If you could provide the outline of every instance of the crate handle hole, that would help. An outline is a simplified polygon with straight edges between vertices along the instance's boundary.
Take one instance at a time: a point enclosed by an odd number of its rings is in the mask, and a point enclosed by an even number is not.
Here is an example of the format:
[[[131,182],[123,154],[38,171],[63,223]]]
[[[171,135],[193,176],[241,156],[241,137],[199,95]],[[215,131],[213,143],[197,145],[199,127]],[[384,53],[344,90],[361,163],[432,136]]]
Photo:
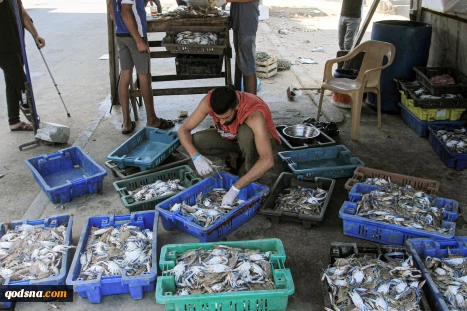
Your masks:
[[[50,275],[53,277],[58,276],[55,274]]]
[[[137,220],[138,221],[142,221],[144,219],[142,217],[138,217]]]
[[[173,251],[171,251],[170,250],[169,255],[174,255],[177,254]]]
[[[276,279],[279,281],[277,282],[281,282],[285,279],[281,278]]]
[[[83,279],[81,278],[76,279],[79,281],[83,281]]]
[[[164,296],[172,296],[172,293],[170,292],[166,292],[165,291]]]
[[[102,224],[107,224],[108,222],[108,220],[104,220],[103,219]]]

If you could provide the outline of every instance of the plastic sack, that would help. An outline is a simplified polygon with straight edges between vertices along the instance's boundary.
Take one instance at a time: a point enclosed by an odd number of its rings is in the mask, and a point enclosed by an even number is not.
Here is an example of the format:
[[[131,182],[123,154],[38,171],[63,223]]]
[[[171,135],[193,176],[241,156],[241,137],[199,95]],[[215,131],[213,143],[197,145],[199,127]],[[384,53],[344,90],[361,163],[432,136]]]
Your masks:
[[[206,8],[208,4],[208,0],[188,0],[186,1],[188,6],[198,6],[202,8]],[[214,0],[212,3],[213,8],[215,6],[220,7],[226,4],[226,0]]]
[[[467,1],[463,0],[423,0],[422,5],[422,6],[427,8],[444,12],[458,13],[467,14]]]

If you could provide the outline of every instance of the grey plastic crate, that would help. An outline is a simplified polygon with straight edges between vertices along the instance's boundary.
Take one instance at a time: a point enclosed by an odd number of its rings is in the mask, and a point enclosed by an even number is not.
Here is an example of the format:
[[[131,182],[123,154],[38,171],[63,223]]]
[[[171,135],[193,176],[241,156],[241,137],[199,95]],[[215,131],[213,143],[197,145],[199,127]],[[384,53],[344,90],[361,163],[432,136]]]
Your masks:
[[[334,179],[323,178],[319,177],[313,178],[300,178],[299,176],[289,173],[281,173],[272,188],[269,195],[264,202],[260,209],[260,213],[270,218],[272,222],[276,224],[282,221],[298,222],[302,223],[303,227],[308,229],[322,221],[331,197],[335,183]],[[295,188],[298,186],[315,189],[318,187],[327,191],[328,193],[327,197],[323,205],[320,215],[308,215],[290,212],[274,210],[275,202],[281,192],[285,189],[290,187]]]

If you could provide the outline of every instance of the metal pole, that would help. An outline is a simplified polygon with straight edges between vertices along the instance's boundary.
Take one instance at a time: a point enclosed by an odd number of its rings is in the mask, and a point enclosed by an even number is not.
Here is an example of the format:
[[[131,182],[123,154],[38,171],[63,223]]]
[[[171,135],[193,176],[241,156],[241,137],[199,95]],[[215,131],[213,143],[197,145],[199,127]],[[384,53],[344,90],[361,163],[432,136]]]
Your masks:
[[[69,113],[67,108],[62,97],[57,85],[54,79],[46,61],[41,50],[41,49],[38,48],[39,51],[45,64],[51,78],[57,91],[63,105],[67,113],[67,116],[70,117],[71,117],[70,113]]]

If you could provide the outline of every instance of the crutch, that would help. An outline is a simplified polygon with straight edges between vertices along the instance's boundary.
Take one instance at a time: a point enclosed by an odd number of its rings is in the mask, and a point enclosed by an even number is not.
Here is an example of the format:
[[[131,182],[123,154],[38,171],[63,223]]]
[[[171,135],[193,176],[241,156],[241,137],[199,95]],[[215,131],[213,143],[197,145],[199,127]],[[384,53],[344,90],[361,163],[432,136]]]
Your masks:
[[[57,84],[54,79],[52,74],[45,59],[41,50],[41,49],[38,48],[39,51],[45,64],[51,78],[57,91],[63,105],[67,113],[67,116],[70,117],[71,117],[70,113],[69,113],[67,108],[61,95],[61,93],[58,88]]]

